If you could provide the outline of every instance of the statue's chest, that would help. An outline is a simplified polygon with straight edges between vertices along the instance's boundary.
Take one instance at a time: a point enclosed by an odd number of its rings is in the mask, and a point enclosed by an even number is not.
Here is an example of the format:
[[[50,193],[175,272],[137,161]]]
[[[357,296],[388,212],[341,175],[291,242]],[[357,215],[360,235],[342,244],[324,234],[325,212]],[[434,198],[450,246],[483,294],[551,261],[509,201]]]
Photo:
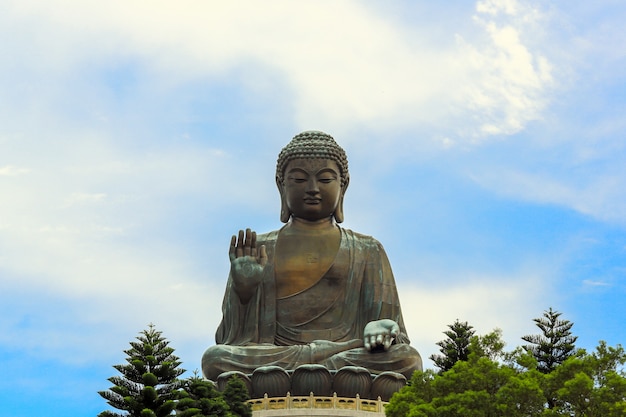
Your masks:
[[[278,296],[276,306],[276,319],[281,330],[276,330],[284,336],[290,334],[290,338],[308,342],[319,339],[334,340],[334,335],[323,333],[351,321],[345,317],[351,315],[349,299],[353,296],[352,292],[356,290],[349,285],[350,275],[350,253],[341,246],[329,268],[318,280],[300,281],[303,285],[298,288],[292,288],[288,294],[283,296]],[[299,336],[291,334],[296,329]],[[289,287],[282,285],[283,290]]]
[[[275,273],[277,297],[281,298],[288,297],[306,290],[315,285],[329,270],[333,264],[339,250],[340,242],[340,235],[296,235],[279,236],[276,244],[275,255]]]

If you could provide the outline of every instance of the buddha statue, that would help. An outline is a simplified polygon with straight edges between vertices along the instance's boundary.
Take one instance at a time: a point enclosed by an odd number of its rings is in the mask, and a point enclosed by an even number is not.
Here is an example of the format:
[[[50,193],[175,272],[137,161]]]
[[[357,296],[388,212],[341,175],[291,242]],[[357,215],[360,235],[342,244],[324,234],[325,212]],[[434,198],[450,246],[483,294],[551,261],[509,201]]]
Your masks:
[[[394,279],[388,258],[381,244],[373,238],[338,226],[344,220],[343,201],[349,182],[348,162],[344,151],[330,135],[315,130],[297,134],[280,152],[277,163],[276,180],[281,199],[281,221],[286,224],[279,230],[259,235],[249,229],[240,231],[231,239],[229,253],[231,266],[222,307],[222,320],[216,332],[216,345],[207,349],[202,358],[202,369],[206,378],[214,380],[223,372],[238,371],[250,374],[258,367],[275,365],[289,371],[303,364],[320,364],[333,371],[346,366],[364,367],[374,375],[393,370],[409,378],[414,370],[422,370],[422,361],[418,352],[409,345]]]

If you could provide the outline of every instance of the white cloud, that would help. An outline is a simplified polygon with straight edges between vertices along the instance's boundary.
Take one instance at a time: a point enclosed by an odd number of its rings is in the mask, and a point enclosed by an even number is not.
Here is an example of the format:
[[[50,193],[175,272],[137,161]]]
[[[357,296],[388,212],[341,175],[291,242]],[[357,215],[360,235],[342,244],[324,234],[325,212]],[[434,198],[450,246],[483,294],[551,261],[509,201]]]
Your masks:
[[[519,6],[517,0],[488,0],[484,1],[478,1],[476,7],[477,11],[488,14],[492,15],[496,15],[501,12],[511,15],[516,14]]]
[[[608,283],[603,281],[591,280],[583,280],[583,284],[586,286],[593,287],[609,287],[612,285]]]
[[[425,41],[429,36],[427,29],[407,26],[383,18],[377,10],[368,8],[357,2],[299,2],[277,1],[262,5],[256,2],[218,3],[190,2],[184,7],[165,2],[67,2],[60,3],[14,2],[10,18],[28,25],[35,35],[31,39],[38,51],[37,59],[44,62],[46,70],[73,71],[91,62],[103,66],[115,66],[116,60],[137,59],[149,80],[156,76],[161,89],[198,79],[235,76],[254,94],[271,95],[276,86],[266,81],[278,75],[293,96],[295,123],[300,126],[325,126],[334,133],[359,128],[379,130],[402,129],[411,126],[438,125],[444,135],[453,134],[466,141],[520,131],[528,121],[536,119],[550,98],[551,64],[537,49],[540,42],[525,44],[538,17],[536,10],[519,6],[516,2],[478,2],[476,24],[460,33],[448,32],[451,40],[456,36],[458,43],[448,42],[435,49]],[[452,130],[442,127],[462,122],[464,128]]]
[[[6,165],[8,166],[1,167],[0,170],[0,176],[18,176],[30,173],[30,169],[24,168],[20,168],[10,165]]]
[[[172,343],[178,354],[185,362],[185,369],[198,368],[202,351],[214,343],[213,335],[219,323],[219,308],[221,301],[222,290],[207,284],[195,285],[187,282],[179,288],[168,287],[166,283],[172,281],[173,277],[155,267],[149,280],[145,280],[140,276],[125,277],[124,284],[114,282],[116,277],[108,276],[101,277],[101,294],[73,294],[68,291],[62,296],[34,287],[26,295],[18,290],[4,290],[3,296],[10,295],[21,301],[15,305],[10,301],[4,301],[5,305],[11,305],[13,314],[3,316],[0,320],[0,344],[4,349],[15,350],[43,361],[52,360],[73,365],[90,364],[110,365],[107,358],[118,357],[138,332],[146,328],[149,323],[154,323]],[[87,281],[93,277],[83,277]]]
[[[457,35],[459,46],[463,52],[468,70],[465,85],[465,98],[475,117],[481,123],[474,135],[479,139],[493,135],[505,135],[518,132],[524,128],[527,122],[541,118],[541,112],[549,102],[551,91],[553,87],[552,66],[549,61],[539,50],[534,51],[521,40],[532,38],[531,30],[540,18],[536,10],[519,7],[518,3],[513,1],[497,2],[498,1],[478,2],[475,19],[478,25],[483,28],[489,41],[472,44],[468,42],[461,36]],[[504,17],[500,16],[499,11],[504,11]]]
[[[20,148],[37,149],[46,158],[31,157],[30,162],[38,167],[25,175],[0,178],[0,228],[3,238],[0,242],[0,268],[7,274],[22,275],[22,280],[9,285],[42,287],[53,293],[109,296],[120,287],[129,286],[130,279],[139,287],[150,282],[166,282],[173,277],[184,277],[183,281],[195,279],[193,274],[179,270],[188,262],[184,249],[164,237],[172,238],[173,222],[179,222],[190,204],[203,208],[204,213],[219,212],[241,200],[251,198],[258,202],[270,199],[257,184],[259,178],[227,175],[229,155],[220,150],[183,146],[172,149],[155,149],[148,154],[116,146],[115,141],[104,133],[85,141],[85,131],[68,126],[65,134],[66,142],[47,143],[39,141],[38,136],[27,132],[19,139]],[[21,159],[20,151],[8,151],[3,157]],[[11,174],[24,171],[8,166],[1,171]],[[247,186],[251,188],[245,195],[236,191]]]
[[[446,150],[523,130],[529,121],[542,118],[562,63],[542,48],[550,22],[539,10],[517,1],[477,1],[474,16],[465,15],[463,27],[446,30],[448,38],[432,46],[428,29],[387,19],[383,12],[356,2],[188,2],[183,5],[162,1],[71,1],[41,2],[9,1],[0,20],[0,35],[15,34],[0,81],[9,93],[0,99],[1,119],[11,136],[2,138],[3,151],[0,174],[0,228],[4,242],[0,247],[1,272],[20,277],[20,281],[5,284],[12,289],[26,285],[62,298],[90,300],[95,307],[80,319],[88,323],[119,323],[129,314],[136,319],[118,332],[134,332],[152,320],[174,337],[197,340],[196,328],[210,336],[218,324],[226,255],[199,273],[199,264],[163,230],[178,221],[179,205],[200,204],[208,214],[225,213],[224,206],[250,209],[251,216],[277,203],[270,175],[236,175],[231,168],[234,157],[223,150],[191,146],[126,148],[133,135],[153,134],[162,125],[155,119],[153,131],[128,121],[117,131],[108,108],[119,105],[96,74],[130,64],[137,71],[136,90],[124,111],[141,112],[158,93],[165,99],[180,86],[233,81],[272,106],[275,90],[285,90],[290,102],[282,123],[304,127],[321,126],[331,132],[375,131],[372,137],[404,145],[432,140]],[[519,329],[543,307],[523,297],[533,289],[522,275],[516,285],[497,277],[475,278],[451,290],[402,289],[403,306],[410,335],[427,357],[446,326],[458,318],[490,328]],[[509,197],[565,205],[602,218],[621,218],[626,211],[623,199],[624,177],[618,170],[580,185],[545,174],[537,175],[514,169],[497,169],[491,164],[473,176],[480,185]],[[163,308],[135,300],[138,293],[148,300],[160,300],[184,292],[185,304]],[[367,139],[352,133],[346,140],[356,148]],[[67,88],[78,85],[77,89],[66,102]],[[407,128],[424,127],[422,136]],[[22,341],[31,340],[35,333],[25,333]],[[62,335],[51,339],[61,348]],[[254,161],[247,169],[259,173]],[[400,145],[395,152],[405,154],[407,150]],[[220,217],[206,229],[217,227]],[[50,333],[60,331],[50,323]]]
[[[610,169],[604,172],[581,176],[570,175],[564,178],[547,172],[533,173],[527,172],[521,169],[511,169],[491,166],[488,172],[482,169],[471,174],[472,179],[482,186],[505,196],[541,204],[551,204],[571,208],[581,213],[604,221],[615,222],[622,224],[626,223],[626,199],[623,194],[626,184],[626,175],[623,168]]]
[[[86,204],[92,204],[96,203],[101,202],[107,197],[107,193],[72,193],[67,200],[67,206]]]
[[[436,3],[3,0],[0,14],[4,64],[0,66],[0,286],[4,314],[0,315],[0,346],[4,352],[20,352],[34,369],[58,361],[90,370],[123,361],[122,349],[151,321],[169,338],[188,369],[198,368],[202,351],[212,344],[228,269],[227,245],[231,227],[276,228],[278,199],[272,182],[274,157],[293,129],[320,128],[330,132],[363,162],[360,175],[354,175],[348,219],[357,229],[394,243],[397,276],[414,277],[416,260],[426,260],[423,269],[456,268],[462,271],[435,272],[425,282],[398,282],[409,335],[427,364],[436,342],[455,319],[467,320],[483,334],[499,326],[511,348],[519,344],[519,336],[535,332],[532,318],[566,295],[580,317],[602,323],[601,315],[588,314],[597,299],[588,296],[609,293],[618,274],[610,255],[598,259],[571,238],[583,226],[567,224],[563,241],[549,255],[531,249],[536,268],[498,273],[474,269],[520,262],[485,253],[471,267],[462,262],[472,252],[445,240],[492,239],[495,227],[482,231],[488,219],[477,218],[474,201],[453,196],[474,191],[473,187],[445,189],[466,173],[485,189],[485,212],[492,208],[493,193],[515,200],[558,205],[605,220],[625,223],[624,122],[619,96],[623,79],[623,6],[602,11],[608,4],[482,0],[443,12]],[[577,270],[575,287],[551,291],[575,261],[594,256],[593,274]],[[414,216],[430,209],[437,214],[429,228],[447,231],[430,245]],[[503,235],[497,238],[523,256],[519,243],[510,241],[502,218]],[[482,223],[473,228],[449,231],[471,217]],[[390,9],[405,7],[410,16],[392,16]],[[423,9],[438,12],[441,19],[430,19]],[[374,204],[372,196],[397,193]],[[405,243],[393,231],[403,227]],[[589,234],[599,240],[606,230]]]
[[[455,320],[466,321],[475,328],[476,334],[485,334],[497,328],[503,329],[503,337],[507,344],[507,349],[511,350],[521,344],[519,339],[522,335],[534,332],[532,318],[540,314],[550,302],[546,300],[552,296],[550,289],[545,289],[544,296],[537,296],[537,286],[545,286],[547,282],[545,272],[535,271],[528,271],[506,276],[488,276],[475,271],[464,271],[463,276],[467,278],[460,282],[457,276],[452,277],[440,276],[440,287],[434,288],[430,285],[426,287],[416,286],[408,287],[405,282],[400,289],[400,295],[405,323],[413,345],[417,347],[427,367],[432,367],[427,358],[434,353],[438,354],[436,343],[445,338],[444,332]]]

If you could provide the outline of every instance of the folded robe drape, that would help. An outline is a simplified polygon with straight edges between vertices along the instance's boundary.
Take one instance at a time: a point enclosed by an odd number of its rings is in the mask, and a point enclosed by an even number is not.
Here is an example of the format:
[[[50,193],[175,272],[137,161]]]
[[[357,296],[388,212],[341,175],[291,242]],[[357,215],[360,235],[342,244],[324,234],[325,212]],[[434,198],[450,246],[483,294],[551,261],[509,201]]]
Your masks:
[[[308,289],[288,297],[277,299],[274,272],[274,254],[279,231],[257,236],[257,247],[265,245],[268,257],[262,282],[249,302],[243,305],[233,288],[233,279],[229,276],[222,307],[223,318],[216,333],[216,346],[210,347],[203,356],[202,367],[206,378],[215,379],[221,372],[235,370],[251,373],[255,368],[265,365],[278,365],[288,370],[305,363],[322,363],[329,369],[338,369],[346,365],[363,366],[372,372],[395,371],[410,377],[413,371],[422,367],[421,359],[417,351],[410,347],[403,320],[395,282],[387,256],[381,244],[373,238],[341,228],[341,241],[339,250],[329,271]],[[389,351],[368,352],[363,346],[363,331],[366,324],[379,319],[390,319],[398,323],[401,330]]]

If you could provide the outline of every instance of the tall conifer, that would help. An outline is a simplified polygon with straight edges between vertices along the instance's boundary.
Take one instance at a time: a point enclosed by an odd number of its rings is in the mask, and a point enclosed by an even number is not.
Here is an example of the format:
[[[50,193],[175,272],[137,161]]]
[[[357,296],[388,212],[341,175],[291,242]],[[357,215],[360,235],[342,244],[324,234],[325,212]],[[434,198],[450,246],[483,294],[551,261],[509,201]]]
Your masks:
[[[106,411],[100,413],[99,417],[127,416],[132,417],[161,417],[170,415],[175,407],[175,401],[176,391],[181,387],[183,382],[177,378],[186,370],[178,368],[181,363],[178,357],[173,354],[174,349],[168,346],[169,342],[162,336],[162,332],[156,330],[152,323],[147,330],[142,331],[135,341],[130,342],[131,348],[124,351],[128,356],[125,364],[112,366],[122,374],[108,379],[114,386],[108,390],[98,392],[112,407],[127,412],[123,414]]]
[[[468,359],[471,339],[475,332],[472,326],[465,322],[461,322],[457,319],[454,323],[448,326],[449,330],[443,332],[448,338],[436,343],[440,348],[441,355],[431,355],[430,358],[440,370],[440,372],[444,372],[452,368],[457,361],[467,361]]]
[[[222,394],[216,388],[213,383],[200,377],[196,371],[193,376],[184,381],[184,385],[178,394],[178,401],[176,406],[177,416],[184,417],[232,417],[229,406],[226,402]]]
[[[575,353],[575,343],[578,337],[572,335],[571,329],[574,323],[567,320],[560,319],[561,313],[550,309],[545,311],[542,317],[533,319],[537,327],[541,330],[541,334],[523,336],[522,339],[530,344],[522,346],[534,356],[538,363],[537,369],[541,372],[546,374],[552,372],[556,367],[564,362]]]
[[[224,399],[228,404],[233,415],[241,417],[252,417],[251,405],[247,402],[250,398],[247,388],[243,380],[235,376],[229,379],[223,393]]]

